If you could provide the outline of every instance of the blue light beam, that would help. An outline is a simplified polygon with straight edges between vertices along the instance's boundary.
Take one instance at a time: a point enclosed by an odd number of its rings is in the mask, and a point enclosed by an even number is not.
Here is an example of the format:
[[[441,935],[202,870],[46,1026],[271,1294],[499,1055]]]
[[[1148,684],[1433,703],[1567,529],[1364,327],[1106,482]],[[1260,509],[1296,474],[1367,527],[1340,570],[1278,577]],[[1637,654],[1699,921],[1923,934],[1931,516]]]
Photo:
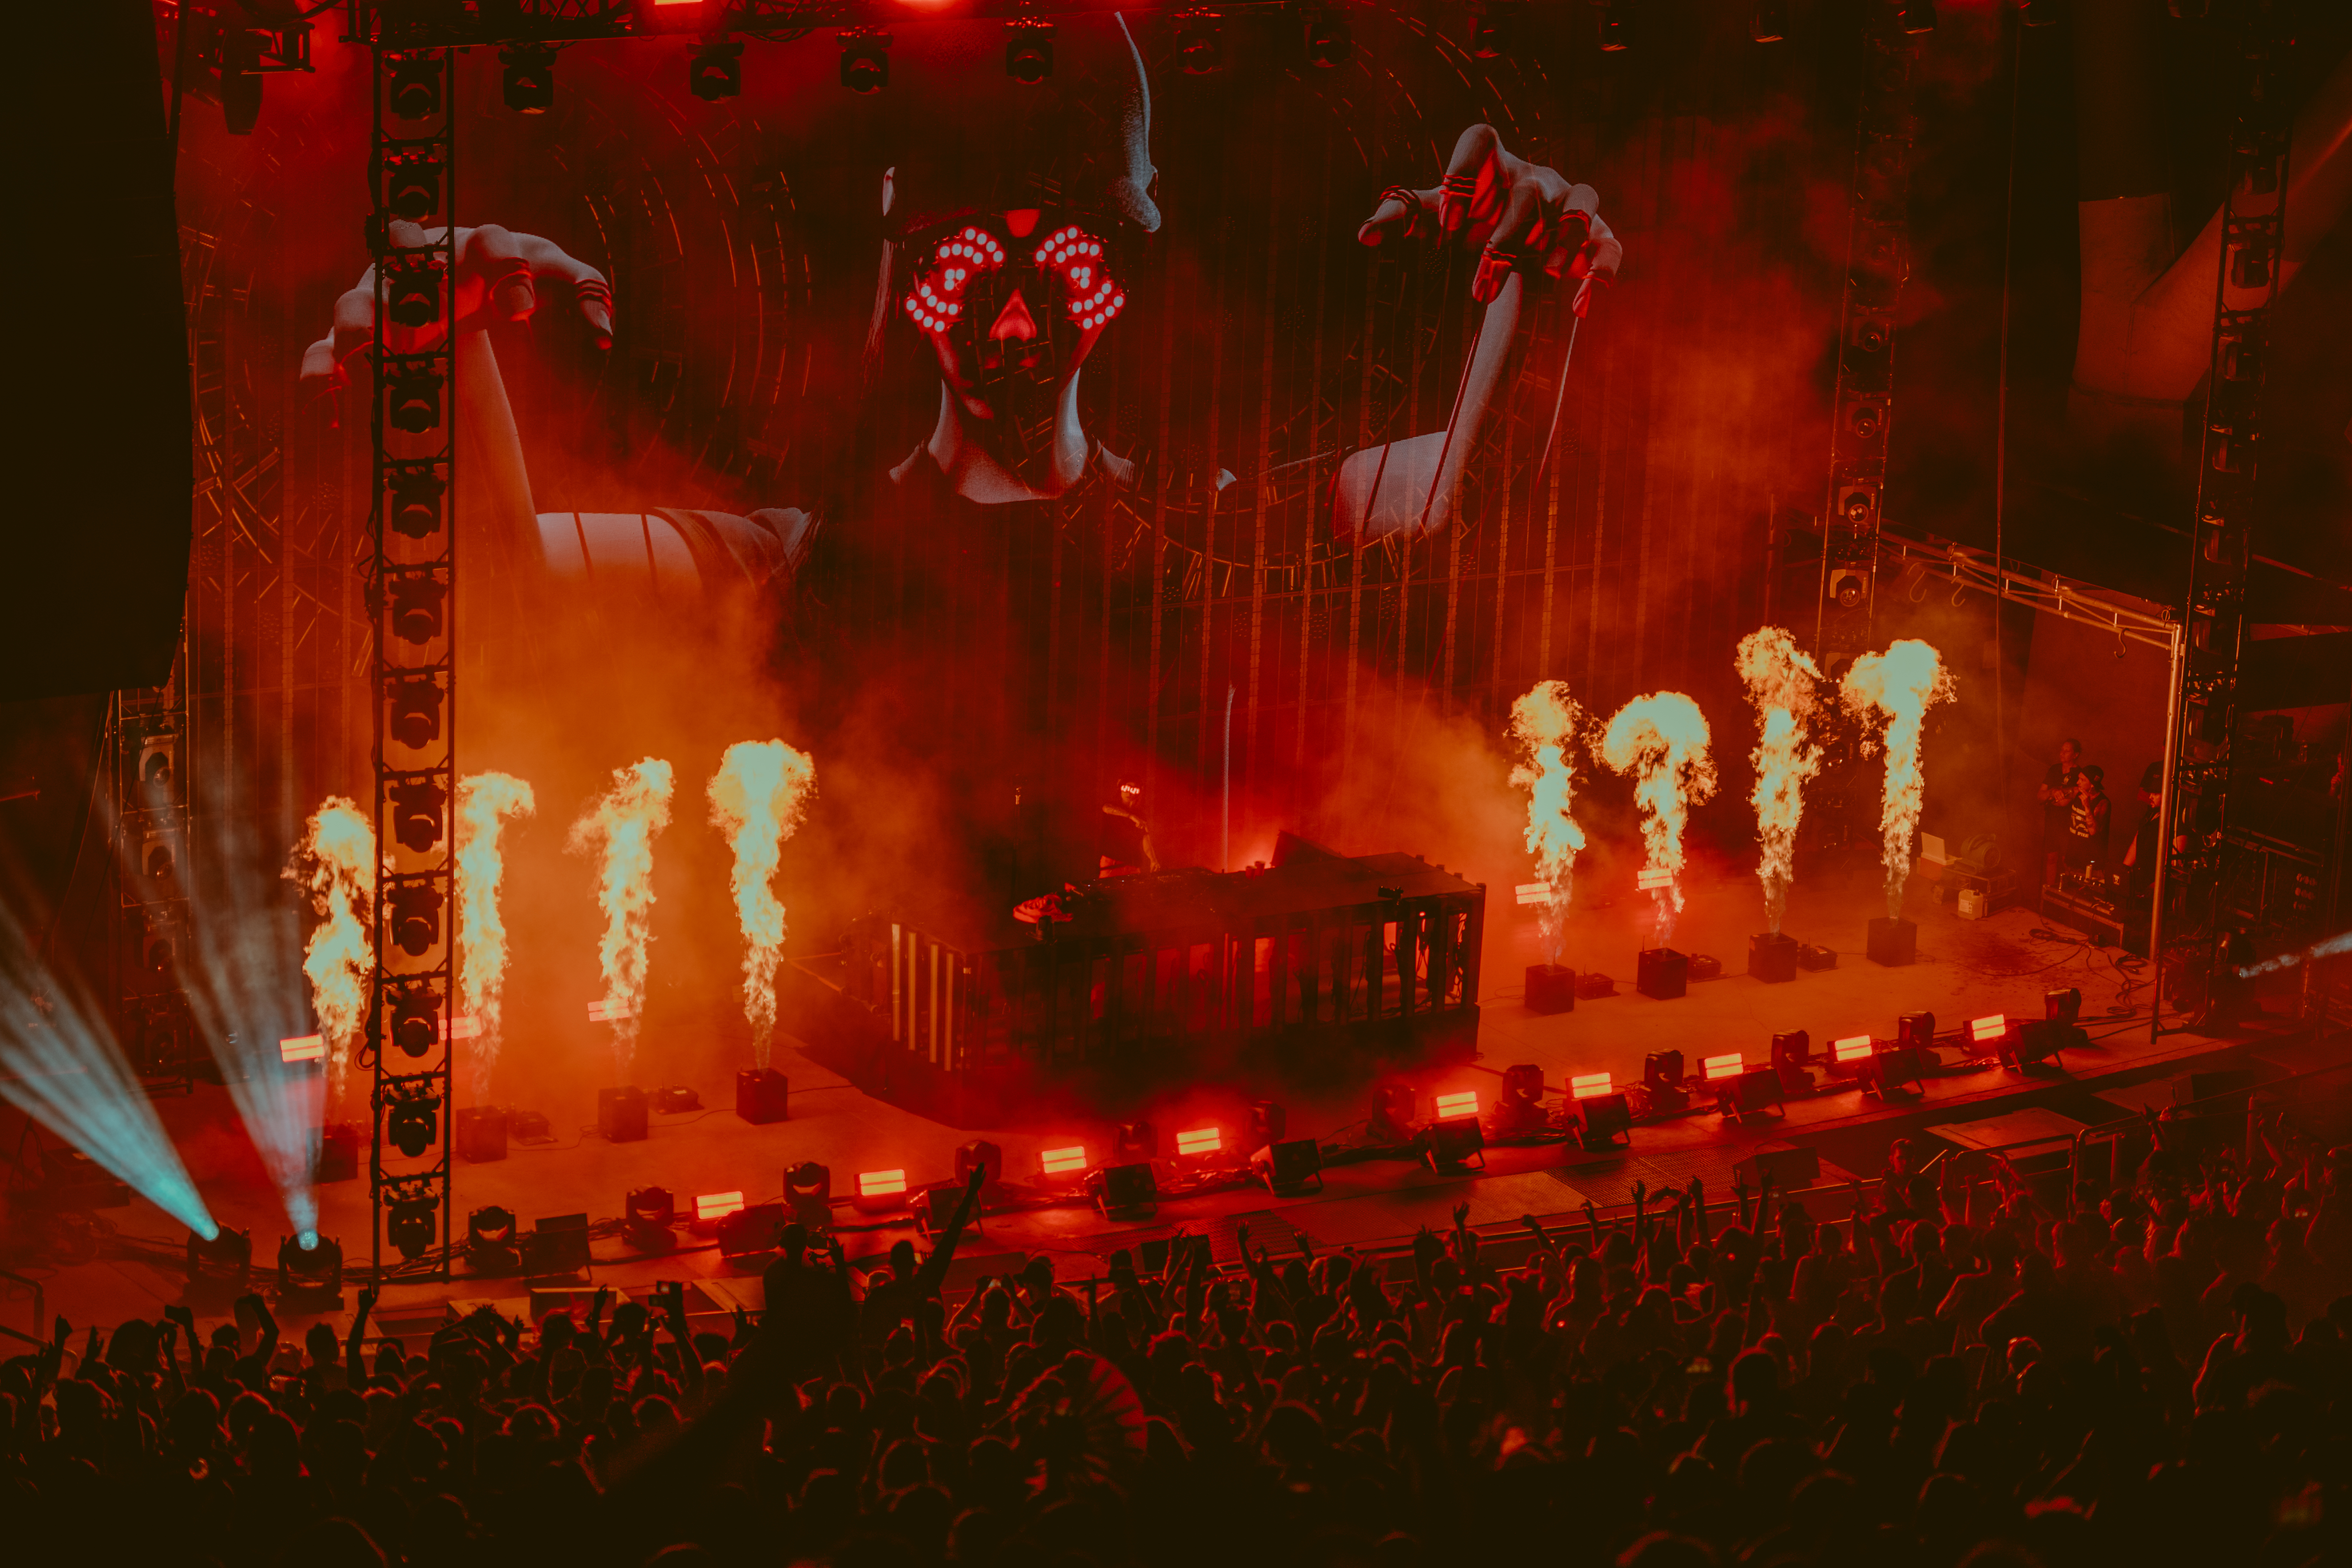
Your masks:
[[[317,1070],[282,1061],[279,1041],[310,1034],[298,894],[279,875],[277,857],[261,846],[255,820],[259,814],[247,791],[207,789],[193,817],[205,837],[188,846],[186,880],[191,939],[178,954],[179,975],[193,1017],[217,1063],[246,1130],[278,1187],[287,1216],[298,1237],[319,1229],[314,1182],[324,1105],[322,1083]]]
[[[219,1231],[95,1003],[79,985],[50,972],[35,958],[13,911],[0,905],[0,1096],[63,1138],[160,1208],[208,1241]]]

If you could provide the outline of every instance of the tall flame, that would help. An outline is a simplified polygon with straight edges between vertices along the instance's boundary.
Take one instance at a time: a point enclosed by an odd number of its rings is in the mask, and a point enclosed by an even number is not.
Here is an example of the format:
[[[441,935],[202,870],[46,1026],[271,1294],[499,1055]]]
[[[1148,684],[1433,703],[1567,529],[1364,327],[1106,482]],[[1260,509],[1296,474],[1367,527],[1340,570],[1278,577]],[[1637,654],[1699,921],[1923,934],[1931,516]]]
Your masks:
[[[455,876],[461,938],[460,1012],[476,1019],[478,1033],[474,1058],[474,1092],[478,1100],[487,1104],[501,1042],[502,992],[508,960],[507,935],[499,898],[503,868],[500,838],[504,820],[528,818],[535,813],[534,793],[528,782],[497,772],[467,776],[460,784],[457,820]]]
[[[1758,717],[1759,741],[1751,758],[1758,776],[1750,797],[1756,811],[1759,849],[1759,878],[1763,889],[1769,931],[1776,935],[1781,931],[1788,889],[1793,880],[1793,843],[1802,811],[1803,784],[1819,772],[1822,755],[1807,732],[1817,705],[1818,668],[1785,629],[1767,626],[1749,634],[1738,646],[1736,663]]]
[[[600,943],[600,963],[605,984],[604,1009],[613,1022],[616,1083],[627,1083],[646,993],[651,932],[653,841],[668,824],[673,785],[673,769],[667,761],[648,758],[614,772],[613,787],[573,823],[566,841],[569,851],[599,857],[599,899],[607,924]]]
[[[778,866],[782,844],[799,825],[814,787],[814,760],[778,739],[763,742],[743,742],[729,747],[707,790],[712,823],[727,831],[734,855],[732,888],[747,949],[743,963],[745,1016],[751,1026],[755,1065],[767,1068],[776,1013],[773,980],[785,936],[785,910],[770,887]]]
[[[306,944],[303,967],[325,1045],[325,1096],[328,1106],[335,1104],[367,1018],[374,959],[368,923],[373,911],[377,858],[376,837],[366,815],[348,797],[330,796],[310,818],[284,877],[306,889],[319,921]]]
[[[1633,699],[1612,718],[1599,745],[1602,760],[1616,772],[1636,773],[1635,798],[1642,809],[1646,870],[1664,870],[1668,880],[1652,889],[1657,913],[1656,942],[1663,946],[1672,940],[1676,918],[1685,903],[1678,877],[1685,859],[1683,838],[1689,805],[1711,797],[1717,778],[1708,751],[1709,729],[1693,699],[1677,692],[1659,692]]]
[[[1574,862],[1586,843],[1582,831],[1570,814],[1573,770],[1568,747],[1582,721],[1582,712],[1561,680],[1548,680],[1539,683],[1513,704],[1509,734],[1525,756],[1509,775],[1512,784],[1528,790],[1527,847],[1535,856],[1537,873],[1548,889],[1549,898],[1540,909],[1539,924],[1548,964],[1559,964],[1566,918],[1571,899]]]
[[[1882,838],[1889,919],[1899,919],[1910,868],[1912,846],[1925,798],[1919,750],[1927,709],[1955,695],[1952,679],[1933,646],[1916,639],[1900,639],[1882,654],[1865,654],[1856,658],[1843,680],[1842,696],[1847,709],[1867,722],[1874,710],[1885,717],[1884,742],[1886,758],[1882,803]]]

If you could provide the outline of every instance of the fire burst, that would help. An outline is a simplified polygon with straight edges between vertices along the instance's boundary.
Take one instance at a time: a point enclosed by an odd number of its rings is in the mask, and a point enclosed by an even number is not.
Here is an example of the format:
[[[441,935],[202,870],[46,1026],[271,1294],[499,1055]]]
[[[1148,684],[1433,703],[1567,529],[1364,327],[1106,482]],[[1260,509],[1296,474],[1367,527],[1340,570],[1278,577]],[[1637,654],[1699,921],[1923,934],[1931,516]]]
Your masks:
[[[1758,717],[1759,741],[1751,758],[1758,775],[1751,796],[1757,816],[1759,851],[1759,876],[1764,893],[1769,932],[1777,935],[1781,930],[1788,888],[1793,880],[1793,841],[1802,813],[1802,787],[1819,770],[1822,756],[1807,731],[1815,710],[1819,669],[1786,630],[1767,626],[1749,634],[1738,647],[1737,664]]]
[[[331,795],[309,819],[306,833],[284,875],[305,889],[320,921],[306,943],[304,963],[315,1012],[326,1044],[325,1081],[327,1104],[334,1105],[368,1013],[373,955],[366,919],[373,908],[377,859],[376,838],[368,818],[350,798]]]
[[[528,818],[535,813],[535,797],[529,783],[503,773],[488,773],[465,777],[460,785],[457,823],[456,882],[462,947],[460,1012],[475,1018],[478,1031],[475,1058],[475,1098],[487,1104],[501,1040],[502,990],[508,959],[507,938],[499,897],[502,873],[501,830],[505,820]]]
[[[747,949],[743,964],[745,1014],[752,1031],[755,1065],[767,1068],[776,1013],[773,980],[785,936],[785,910],[769,886],[778,866],[782,843],[799,825],[814,785],[814,760],[778,739],[764,742],[740,742],[730,747],[708,788],[712,823],[727,832],[734,856],[732,888]]]
[[[1573,775],[1568,747],[1583,719],[1564,681],[1548,679],[1515,701],[1508,732],[1526,757],[1510,773],[1511,784],[1528,790],[1526,843],[1549,896],[1540,910],[1539,923],[1548,964],[1559,965],[1566,919],[1571,898],[1574,864],[1585,843],[1583,832],[1570,814]]]
[[[566,840],[569,851],[599,857],[599,900],[608,921],[600,944],[600,963],[606,988],[602,1008],[613,1024],[616,1082],[627,1083],[645,997],[651,932],[653,841],[668,824],[673,785],[673,767],[666,761],[649,758],[614,772],[613,786],[574,823]]]
[[[1663,871],[1668,879],[1652,889],[1657,911],[1656,942],[1661,947],[1670,942],[1685,900],[1678,879],[1684,861],[1683,837],[1689,806],[1711,797],[1717,778],[1708,751],[1709,729],[1696,704],[1684,693],[1660,692],[1633,699],[1611,719],[1599,746],[1602,760],[1616,772],[1636,773],[1635,798],[1642,809],[1646,871]]]
[[[1846,709],[1867,722],[1874,710],[1886,718],[1883,742],[1886,754],[1882,805],[1882,842],[1890,919],[1899,919],[1910,868],[1912,846],[1923,805],[1924,788],[1919,750],[1927,709],[1954,696],[1953,681],[1933,646],[1916,639],[1900,639],[1882,654],[1865,654],[1856,658],[1843,680],[1842,694]]]

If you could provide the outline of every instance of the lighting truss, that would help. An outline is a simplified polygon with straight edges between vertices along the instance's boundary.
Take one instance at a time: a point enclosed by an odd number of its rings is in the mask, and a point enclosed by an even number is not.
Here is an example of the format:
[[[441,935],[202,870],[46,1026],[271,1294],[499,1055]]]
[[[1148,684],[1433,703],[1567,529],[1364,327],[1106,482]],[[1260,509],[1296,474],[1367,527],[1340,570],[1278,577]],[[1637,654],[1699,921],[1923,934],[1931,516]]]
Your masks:
[[[448,1279],[451,1208],[451,1046],[446,1011],[457,992],[457,908],[449,805],[458,794],[455,759],[456,428],[454,50],[418,46],[374,13],[371,246],[374,258],[376,335],[372,348],[374,495],[370,584],[374,620],[374,826],[385,860],[377,882],[371,1021],[366,1050],[373,1062],[372,1262],[380,1279],[387,1239],[412,1267]],[[413,1155],[395,1146],[389,1125],[396,1114],[412,1146],[424,1105],[434,1107],[429,1137]],[[427,601],[438,613],[419,617],[413,607]]]

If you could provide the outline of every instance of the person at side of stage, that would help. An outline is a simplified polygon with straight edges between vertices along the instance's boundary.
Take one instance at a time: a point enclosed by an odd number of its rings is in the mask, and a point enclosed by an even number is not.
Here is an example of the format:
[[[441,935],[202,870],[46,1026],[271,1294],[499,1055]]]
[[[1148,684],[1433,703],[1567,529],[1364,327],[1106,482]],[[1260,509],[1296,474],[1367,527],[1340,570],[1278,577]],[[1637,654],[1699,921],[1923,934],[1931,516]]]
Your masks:
[[[2078,770],[2075,793],[2069,812],[2065,854],[2066,866],[2075,872],[2104,872],[2108,863],[2113,804],[2104,791],[2104,770],[2096,764],[2085,764]]]
[[[2082,756],[2081,742],[2070,737],[2060,742],[2056,760],[2048,767],[2036,795],[2042,806],[2042,883],[2046,885],[2055,884],[2064,862],[2072,805],[2077,785]]]
[[[2144,903],[2151,899],[2158,859],[2157,849],[2160,821],[2162,762],[2150,762],[2144,770],[2135,792],[2143,809],[2123,858],[2127,894],[2134,902]]]

